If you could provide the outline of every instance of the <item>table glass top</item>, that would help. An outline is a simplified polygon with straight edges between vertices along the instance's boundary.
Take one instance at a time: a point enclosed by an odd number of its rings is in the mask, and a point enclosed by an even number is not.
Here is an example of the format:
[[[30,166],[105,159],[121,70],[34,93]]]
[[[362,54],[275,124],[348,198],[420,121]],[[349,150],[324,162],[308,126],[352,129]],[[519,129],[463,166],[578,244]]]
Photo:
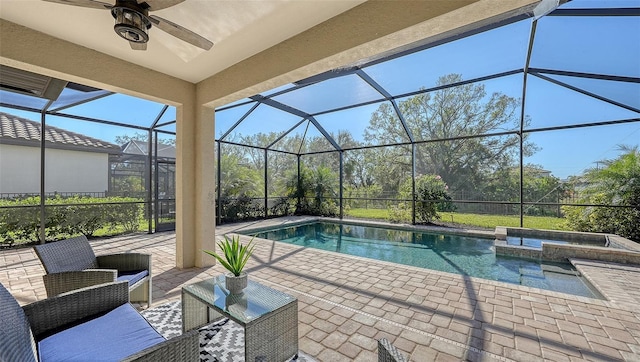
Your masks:
[[[231,317],[241,323],[247,323],[273,311],[278,309],[295,300],[295,297],[253,281],[249,276],[248,284],[241,294],[230,294],[225,287],[225,276],[221,275],[214,278],[188,285],[183,287],[183,290],[200,299],[214,308],[229,314]]]

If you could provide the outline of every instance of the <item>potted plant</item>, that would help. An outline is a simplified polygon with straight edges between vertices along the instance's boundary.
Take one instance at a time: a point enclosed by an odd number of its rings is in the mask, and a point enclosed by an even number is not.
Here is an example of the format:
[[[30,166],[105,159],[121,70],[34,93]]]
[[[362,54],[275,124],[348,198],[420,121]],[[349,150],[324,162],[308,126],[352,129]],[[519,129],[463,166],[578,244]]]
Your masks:
[[[247,273],[242,271],[253,251],[253,239],[246,245],[241,245],[239,236],[234,236],[230,238],[225,234],[223,240],[217,242],[221,255],[213,251],[203,250],[206,253],[214,257],[223,267],[229,271],[225,276],[225,288],[232,294],[239,294],[247,285]]]

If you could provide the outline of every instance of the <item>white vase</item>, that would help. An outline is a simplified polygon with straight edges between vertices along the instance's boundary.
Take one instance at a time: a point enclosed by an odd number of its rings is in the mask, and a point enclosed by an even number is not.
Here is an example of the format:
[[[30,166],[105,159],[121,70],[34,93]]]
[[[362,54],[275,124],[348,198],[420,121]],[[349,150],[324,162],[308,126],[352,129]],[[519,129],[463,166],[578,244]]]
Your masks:
[[[241,272],[240,276],[236,276],[231,273],[225,274],[225,288],[232,294],[238,294],[242,293],[243,289],[247,287],[248,281],[248,274],[245,272]]]

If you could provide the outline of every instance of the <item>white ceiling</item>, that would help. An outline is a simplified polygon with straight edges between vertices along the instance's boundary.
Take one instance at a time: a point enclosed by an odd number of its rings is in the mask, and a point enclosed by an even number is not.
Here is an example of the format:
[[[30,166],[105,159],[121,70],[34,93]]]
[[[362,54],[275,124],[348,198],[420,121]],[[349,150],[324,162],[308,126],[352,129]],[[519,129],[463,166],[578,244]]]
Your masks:
[[[214,46],[208,52],[173,37],[157,28],[150,29],[149,34],[150,39],[146,51],[136,51],[131,49],[128,43],[113,31],[114,20],[109,11],[59,4],[37,0],[0,0],[0,17],[4,19],[70,42],[191,82],[197,83],[236,63],[308,29],[361,3],[366,0],[187,0],[178,5],[151,13],[181,25],[213,42]],[[100,0],[112,4],[116,0]]]

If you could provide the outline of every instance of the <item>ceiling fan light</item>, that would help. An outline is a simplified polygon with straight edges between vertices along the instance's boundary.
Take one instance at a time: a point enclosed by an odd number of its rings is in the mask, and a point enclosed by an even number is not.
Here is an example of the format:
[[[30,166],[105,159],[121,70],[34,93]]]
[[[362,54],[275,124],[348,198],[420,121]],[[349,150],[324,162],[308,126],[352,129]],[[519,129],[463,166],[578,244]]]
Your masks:
[[[112,14],[115,19],[114,29],[117,34],[126,40],[137,43],[145,43],[149,41],[148,30],[151,26],[151,24],[147,18],[142,14],[136,11],[123,7],[114,7],[112,10]]]

